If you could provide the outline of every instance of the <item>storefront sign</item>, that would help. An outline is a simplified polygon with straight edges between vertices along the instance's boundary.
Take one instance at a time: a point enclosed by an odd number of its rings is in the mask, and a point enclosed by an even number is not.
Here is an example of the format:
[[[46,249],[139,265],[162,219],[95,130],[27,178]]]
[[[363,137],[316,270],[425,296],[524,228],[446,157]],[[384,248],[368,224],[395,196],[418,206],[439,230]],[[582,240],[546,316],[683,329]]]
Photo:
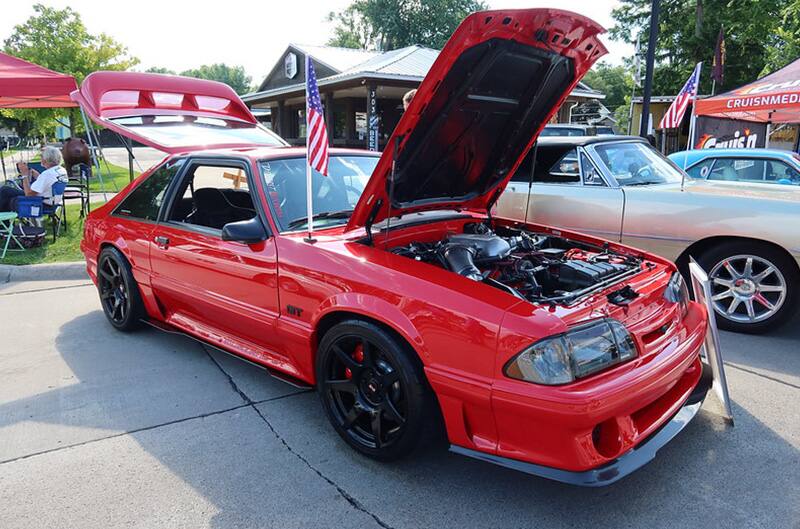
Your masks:
[[[368,86],[367,93],[367,149],[371,151],[379,151],[379,118],[377,110],[377,90],[375,86]]]
[[[697,129],[695,149],[717,148],[765,148],[766,124],[735,120],[699,116],[696,122]]]

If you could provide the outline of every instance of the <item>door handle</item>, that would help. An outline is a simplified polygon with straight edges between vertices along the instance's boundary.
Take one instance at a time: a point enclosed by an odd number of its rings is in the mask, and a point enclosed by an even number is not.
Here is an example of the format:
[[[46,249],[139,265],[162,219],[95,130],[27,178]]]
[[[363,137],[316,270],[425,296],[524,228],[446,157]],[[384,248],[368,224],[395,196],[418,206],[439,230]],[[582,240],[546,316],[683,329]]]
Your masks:
[[[168,247],[169,243],[170,242],[168,237],[164,236],[156,236],[154,239],[154,243],[161,248],[165,249]]]

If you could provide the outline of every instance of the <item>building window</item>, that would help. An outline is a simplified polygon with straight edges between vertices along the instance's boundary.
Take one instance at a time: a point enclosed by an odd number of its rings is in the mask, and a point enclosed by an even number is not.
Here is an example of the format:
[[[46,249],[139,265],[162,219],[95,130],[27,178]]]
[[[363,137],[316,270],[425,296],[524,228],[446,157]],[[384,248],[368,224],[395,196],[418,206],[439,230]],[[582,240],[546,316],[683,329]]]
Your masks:
[[[333,121],[332,125],[333,127],[333,137],[336,139],[346,139],[346,122],[347,116],[345,107],[334,104]]]
[[[305,110],[306,109],[302,108],[297,110],[297,122],[298,138],[306,138],[306,121]]]
[[[365,141],[367,136],[367,112],[356,112],[355,115],[356,133],[358,141]]]

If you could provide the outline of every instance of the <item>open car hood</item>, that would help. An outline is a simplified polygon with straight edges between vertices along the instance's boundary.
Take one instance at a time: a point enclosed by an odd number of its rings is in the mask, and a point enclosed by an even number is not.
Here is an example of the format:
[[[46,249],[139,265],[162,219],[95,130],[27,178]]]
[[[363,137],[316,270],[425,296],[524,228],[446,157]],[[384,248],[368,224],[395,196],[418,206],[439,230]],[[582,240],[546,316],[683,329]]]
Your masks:
[[[177,76],[145,73],[100,71],[90,74],[71,96],[94,122],[133,140],[169,153],[210,148],[287,145],[281,138],[260,125],[241,99],[228,85],[213,81]]]
[[[574,13],[552,9],[526,9],[476,12],[465,19],[450,38],[420,86],[410,106],[397,125],[348,223],[348,229],[353,229],[394,216],[418,211],[440,209],[471,209],[485,211],[501,192],[540,131],[580,79],[606,50],[597,37],[605,30],[592,20]]]

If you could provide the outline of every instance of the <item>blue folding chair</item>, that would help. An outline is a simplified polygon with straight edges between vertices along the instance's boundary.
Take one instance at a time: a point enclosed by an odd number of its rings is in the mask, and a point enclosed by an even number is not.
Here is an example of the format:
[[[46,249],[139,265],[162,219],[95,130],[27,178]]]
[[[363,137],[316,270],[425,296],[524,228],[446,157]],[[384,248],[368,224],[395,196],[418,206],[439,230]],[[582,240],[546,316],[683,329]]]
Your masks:
[[[50,218],[53,229],[53,243],[56,239],[57,233],[60,233],[62,222],[66,230],[67,224],[64,196],[68,183],[63,181],[57,181],[51,186],[53,204],[43,204],[43,214]]]
[[[40,220],[44,214],[44,210],[43,197],[37,196],[21,196],[14,199],[16,202],[17,219],[21,221],[27,220],[32,221]],[[39,239],[44,237],[46,230],[42,227],[35,225],[25,225],[21,222],[14,230],[14,234],[19,241],[27,248],[34,246]]]

